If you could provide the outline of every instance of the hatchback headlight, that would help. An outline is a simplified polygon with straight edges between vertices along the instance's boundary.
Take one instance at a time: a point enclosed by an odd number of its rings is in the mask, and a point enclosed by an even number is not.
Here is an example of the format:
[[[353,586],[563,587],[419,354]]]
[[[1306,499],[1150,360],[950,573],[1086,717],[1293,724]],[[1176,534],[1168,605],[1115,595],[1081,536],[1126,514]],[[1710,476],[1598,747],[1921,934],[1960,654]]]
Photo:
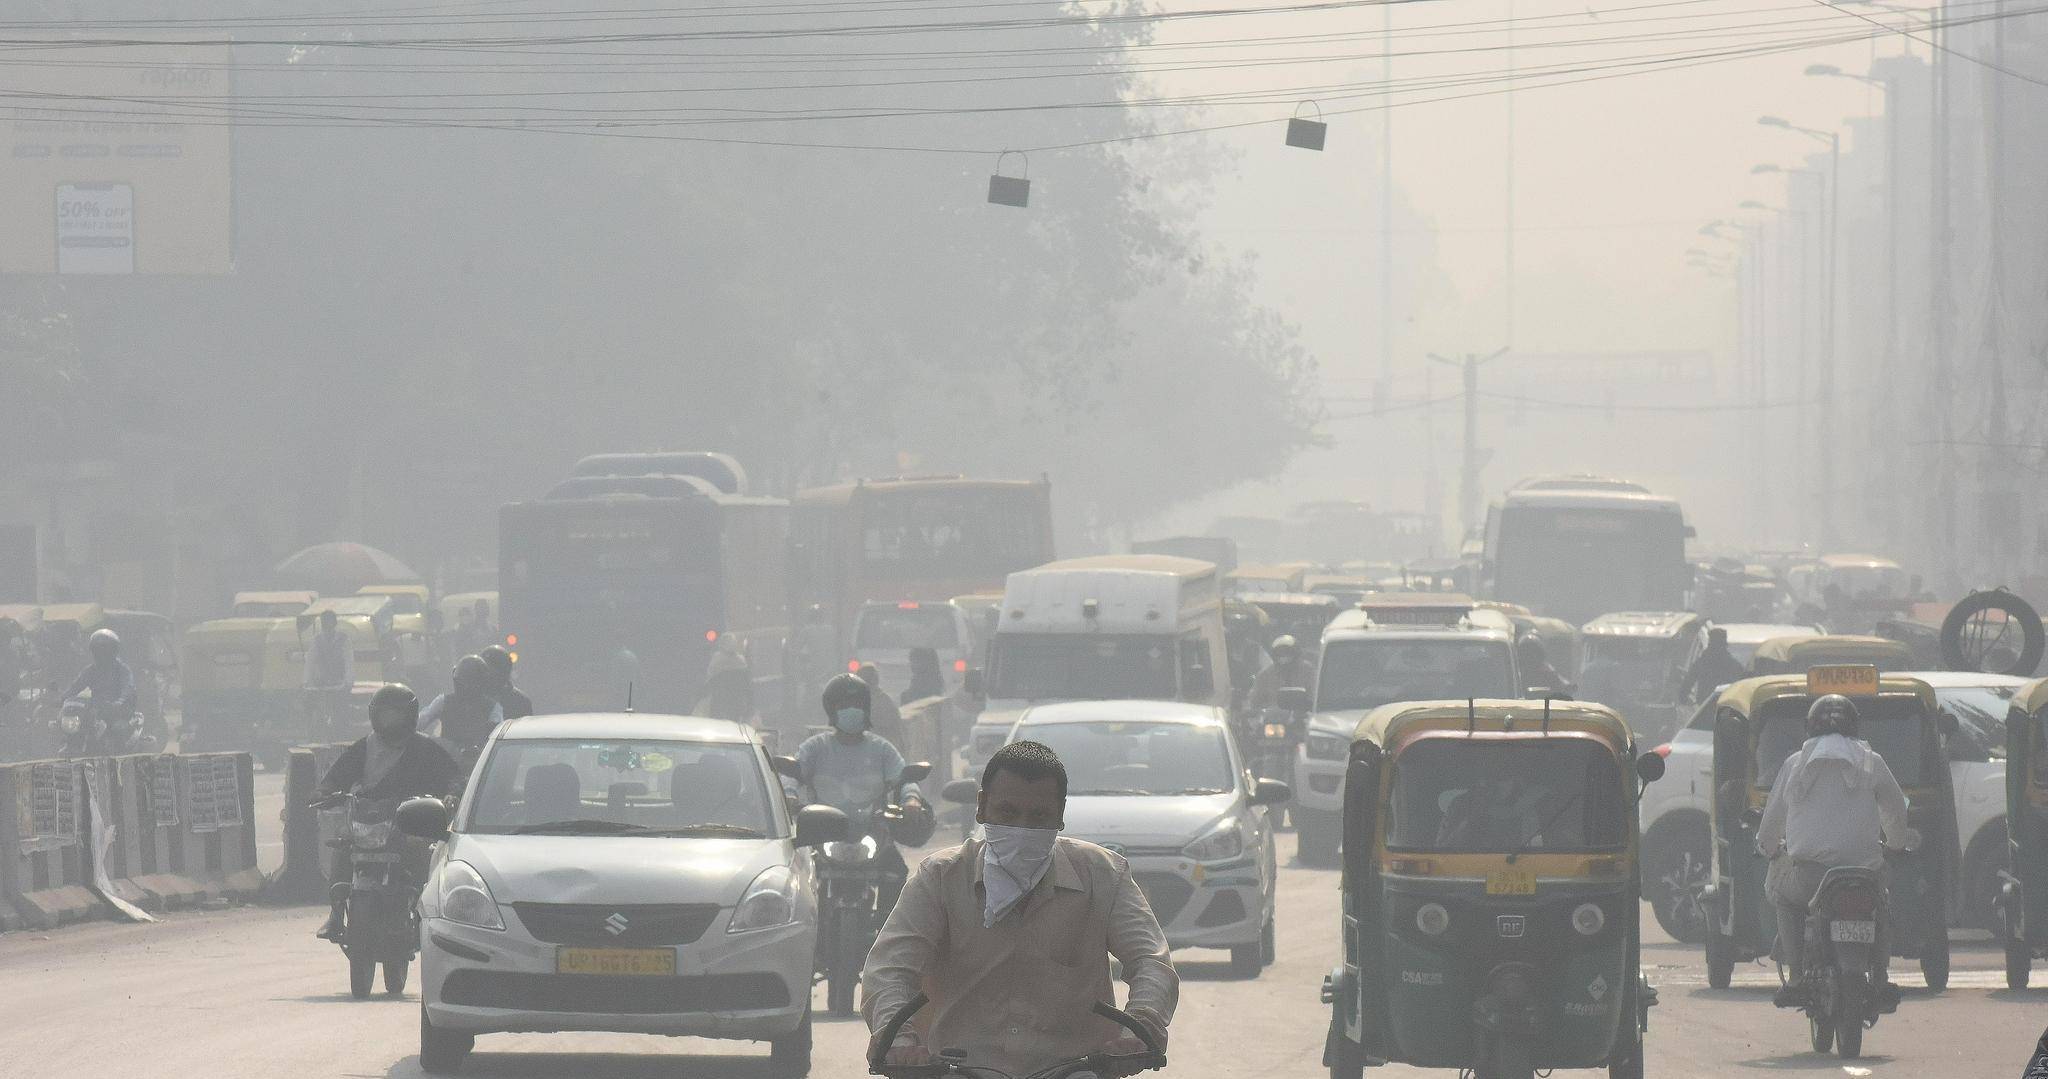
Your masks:
[[[796,906],[793,874],[787,866],[772,866],[759,874],[747,889],[734,909],[727,931],[733,933],[773,928],[788,924],[794,920]]]
[[[483,929],[501,930],[505,928],[498,906],[481,874],[467,863],[458,860],[446,862],[439,876],[439,903],[441,916],[450,921]]]
[[[1311,732],[1306,739],[1305,746],[1306,755],[1311,759],[1330,760],[1340,759],[1344,756],[1346,741],[1342,736],[1328,733]]]
[[[1246,849],[1246,839],[1241,821],[1232,817],[1182,849],[1182,854],[1196,861],[1205,862],[1223,861],[1240,857]]]

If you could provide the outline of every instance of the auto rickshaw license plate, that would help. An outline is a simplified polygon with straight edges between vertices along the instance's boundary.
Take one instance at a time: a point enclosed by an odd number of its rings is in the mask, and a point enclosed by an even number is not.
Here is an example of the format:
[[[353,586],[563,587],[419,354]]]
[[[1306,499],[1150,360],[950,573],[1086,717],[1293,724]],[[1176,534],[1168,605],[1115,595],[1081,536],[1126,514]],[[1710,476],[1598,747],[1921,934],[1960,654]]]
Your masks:
[[[1876,923],[1872,921],[1853,921],[1838,920],[1830,922],[1830,940],[1836,942],[1874,944],[1876,935]]]
[[[1507,868],[1489,873],[1486,880],[1486,895],[1533,895],[1536,890],[1536,878],[1533,870],[1514,868]]]
[[[616,949],[564,947],[558,950],[557,973],[564,974],[631,976],[672,976],[675,972],[675,952],[671,949]]]

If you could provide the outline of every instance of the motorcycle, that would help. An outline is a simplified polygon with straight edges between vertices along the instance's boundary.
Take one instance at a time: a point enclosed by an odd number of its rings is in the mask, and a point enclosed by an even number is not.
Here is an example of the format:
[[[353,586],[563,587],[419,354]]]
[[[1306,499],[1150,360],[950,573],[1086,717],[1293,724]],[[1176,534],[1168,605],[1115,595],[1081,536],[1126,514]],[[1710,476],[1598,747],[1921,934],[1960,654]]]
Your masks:
[[[63,702],[53,726],[53,733],[61,738],[60,756],[68,759],[150,753],[157,749],[157,740],[144,732],[144,716],[139,711],[123,716],[107,715],[108,709],[94,706],[88,688],[76,698]]]
[[[1840,1059],[1854,1059],[1860,1055],[1863,1031],[1899,1005],[1898,987],[1879,981],[1878,972],[1885,958],[1878,950],[1885,938],[1878,923],[1884,912],[1884,893],[1877,871],[1865,868],[1839,867],[1827,871],[1808,909],[1801,972],[1781,972],[1781,977],[1797,977],[1807,990],[1803,1010],[1808,1018],[1813,1051],[1823,1054],[1832,1044]]]
[[[382,964],[384,990],[393,997],[403,992],[418,944],[417,902],[424,882],[418,869],[408,863],[406,844],[412,841],[394,828],[397,801],[373,799],[348,792],[312,803],[315,808],[339,814],[341,836],[327,841],[349,868],[349,879],[332,884],[330,901],[345,904],[344,930],[335,941],[348,959],[351,995],[359,1000],[370,997],[378,966]],[[422,867],[425,859],[414,858]]]
[[[821,894],[816,970],[826,983],[828,1012],[845,1017],[853,1014],[855,994],[866,958],[889,911],[880,904],[884,891],[899,895],[907,870],[882,864],[882,842],[895,844],[897,827],[909,818],[899,803],[904,787],[927,777],[932,767],[926,762],[907,764],[887,794],[886,802],[859,818],[868,822],[857,837],[821,845],[818,852],[818,874]],[[924,840],[931,834],[929,813],[923,815]]]

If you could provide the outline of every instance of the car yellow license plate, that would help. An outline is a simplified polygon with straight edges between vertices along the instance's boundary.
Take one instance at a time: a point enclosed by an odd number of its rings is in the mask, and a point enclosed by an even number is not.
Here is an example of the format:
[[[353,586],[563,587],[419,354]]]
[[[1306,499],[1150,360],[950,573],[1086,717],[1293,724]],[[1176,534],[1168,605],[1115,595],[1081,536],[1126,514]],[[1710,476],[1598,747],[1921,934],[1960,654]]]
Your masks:
[[[1486,880],[1486,895],[1534,895],[1536,888],[1536,879],[1534,871],[1528,869],[1508,868],[1489,873]]]
[[[561,974],[628,976],[672,976],[675,972],[675,952],[671,949],[615,949],[566,947],[558,950],[557,972]]]

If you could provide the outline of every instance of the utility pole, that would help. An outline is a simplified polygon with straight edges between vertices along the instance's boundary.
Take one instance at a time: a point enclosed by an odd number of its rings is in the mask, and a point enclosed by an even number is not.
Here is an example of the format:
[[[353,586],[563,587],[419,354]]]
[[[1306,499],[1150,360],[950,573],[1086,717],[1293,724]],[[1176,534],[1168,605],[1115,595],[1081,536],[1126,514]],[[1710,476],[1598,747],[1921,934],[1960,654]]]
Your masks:
[[[1433,361],[1459,367],[1462,372],[1464,420],[1460,489],[1461,527],[1458,546],[1462,548],[1463,540],[1480,524],[1480,474],[1490,453],[1478,447],[1478,373],[1480,367],[1505,355],[1509,350],[1504,347],[1484,357],[1468,353],[1459,360],[1430,354]]]

